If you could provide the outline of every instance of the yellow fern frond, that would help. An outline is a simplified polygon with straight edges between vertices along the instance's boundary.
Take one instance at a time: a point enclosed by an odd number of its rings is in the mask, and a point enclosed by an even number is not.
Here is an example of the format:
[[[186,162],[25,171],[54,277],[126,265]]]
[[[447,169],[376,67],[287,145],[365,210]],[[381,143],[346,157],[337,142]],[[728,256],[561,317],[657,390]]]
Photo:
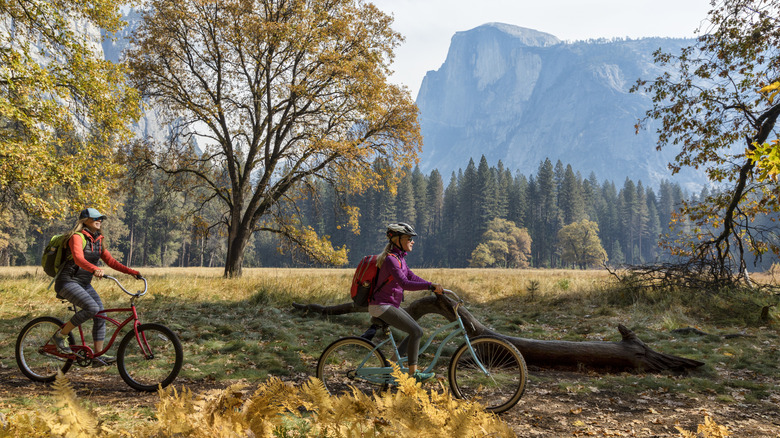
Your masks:
[[[76,399],[76,395],[70,384],[69,380],[59,371],[54,384],[54,396],[56,400],[56,405],[60,408],[57,412],[58,422],[51,425],[52,432],[59,435],[71,437],[86,438],[91,438],[97,436],[97,422],[93,414],[89,412],[80,405]]]
[[[705,420],[704,424],[698,425],[697,431],[705,437],[708,438],[725,438],[731,436],[727,428],[718,424],[709,416],[705,416]]]
[[[49,425],[56,422],[55,416],[48,414],[42,414],[30,415],[24,413],[13,416],[9,421],[2,421],[3,424],[0,424],[0,438],[15,438],[19,437],[42,438],[52,437],[53,433]]]
[[[183,435],[190,434],[194,429],[193,425],[189,421],[185,421],[196,412],[195,402],[192,393],[189,389],[184,388],[180,395],[174,386],[159,390],[160,401],[156,405],[157,426],[159,430],[165,434],[172,435]]]
[[[242,408],[245,402],[244,391],[245,384],[233,384],[227,388],[220,390],[213,390],[206,393],[202,398],[201,405],[202,405],[200,417],[206,423],[201,429],[202,432],[206,429],[210,430],[212,434],[220,433],[226,436],[239,436],[244,435],[248,427]]]
[[[273,431],[282,423],[282,418],[280,414],[285,412],[284,406],[278,402],[289,394],[289,387],[282,383],[280,379],[273,377],[259,386],[246,405],[246,418],[248,422],[249,428],[257,437],[273,435]]]
[[[234,384],[225,389],[209,391],[203,398],[204,402],[203,415],[207,422],[212,425],[221,418],[229,419],[232,422],[239,422],[242,418],[241,409],[245,401],[243,391],[245,385],[241,384]]]

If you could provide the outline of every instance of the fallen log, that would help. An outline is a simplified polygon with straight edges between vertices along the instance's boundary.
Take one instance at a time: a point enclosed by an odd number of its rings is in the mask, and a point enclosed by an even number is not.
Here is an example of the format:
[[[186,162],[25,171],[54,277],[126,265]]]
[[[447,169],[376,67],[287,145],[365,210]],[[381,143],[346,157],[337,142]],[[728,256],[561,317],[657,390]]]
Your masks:
[[[682,371],[703,366],[703,362],[654,351],[643,342],[630,330],[622,325],[617,325],[622,339],[616,342],[537,340],[510,336],[490,330],[479,321],[463,306],[458,306],[458,312],[470,337],[489,335],[503,338],[517,347],[523,355],[528,364],[544,367],[585,367],[614,370],[659,371]],[[456,320],[454,312],[454,300],[445,296],[427,296],[412,302],[406,309],[415,320],[429,314],[438,314],[450,321]],[[351,302],[330,306],[293,303],[294,309],[326,315],[338,315],[368,311],[366,307],[355,307]]]

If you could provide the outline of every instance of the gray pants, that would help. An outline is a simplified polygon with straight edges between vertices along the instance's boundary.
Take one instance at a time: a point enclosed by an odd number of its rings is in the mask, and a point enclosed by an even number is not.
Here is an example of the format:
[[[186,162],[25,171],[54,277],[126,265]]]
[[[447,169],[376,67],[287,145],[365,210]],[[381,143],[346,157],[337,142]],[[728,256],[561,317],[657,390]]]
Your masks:
[[[399,353],[406,349],[408,360],[408,365],[411,366],[417,365],[420,342],[423,334],[423,330],[419,324],[403,309],[390,306],[378,317],[392,327],[396,328],[409,334],[398,346]]]
[[[58,292],[59,295],[70,302],[79,309],[70,321],[73,325],[78,326],[91,319],[100,311],[104,308],[100,297],[91,285],[84,287],[74,282],[66,282]],[[101,341],[105,339],[105,320],[96,317],[93,321],[93,327],[92,331],[93,337],[93,341]]]

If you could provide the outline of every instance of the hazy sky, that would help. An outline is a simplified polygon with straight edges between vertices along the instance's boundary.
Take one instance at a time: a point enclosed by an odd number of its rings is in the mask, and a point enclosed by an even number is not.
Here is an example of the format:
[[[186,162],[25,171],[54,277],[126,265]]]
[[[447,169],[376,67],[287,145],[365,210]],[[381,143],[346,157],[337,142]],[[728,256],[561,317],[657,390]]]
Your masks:
[[[709,0],[365,0],[376,5],[395,19],[393,28],[405,36],[406,42],[396,50],[396,58],[392,67],[395,72],[391,80],[409,86],[415,99],[425,73],[430,70],[438,70],[446,57],[451,38],[455,32],[469,30],[489,22],[500,22],[524,27],[551,34],[562,40],[571,41],[598,38],[626,37],[635,38],[656,36],[669,37],[694,37],[696,29],[703,24],[709,9]]]

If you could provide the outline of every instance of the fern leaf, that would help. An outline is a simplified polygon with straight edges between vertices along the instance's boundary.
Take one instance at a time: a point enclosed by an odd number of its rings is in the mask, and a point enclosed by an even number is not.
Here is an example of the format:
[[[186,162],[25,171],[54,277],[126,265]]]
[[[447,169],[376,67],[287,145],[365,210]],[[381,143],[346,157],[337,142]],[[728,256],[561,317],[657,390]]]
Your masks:
[[[75,392],[70,384],[69,380],[59,371],[54,384],[54,395],[57,402],[57,406],[61,409],[56,413],[60,422],[52,427],[53,432],[70,437],[87,438],[91,438],[97,435],[97,425],[94,416],[80,405],[77,400]]]

